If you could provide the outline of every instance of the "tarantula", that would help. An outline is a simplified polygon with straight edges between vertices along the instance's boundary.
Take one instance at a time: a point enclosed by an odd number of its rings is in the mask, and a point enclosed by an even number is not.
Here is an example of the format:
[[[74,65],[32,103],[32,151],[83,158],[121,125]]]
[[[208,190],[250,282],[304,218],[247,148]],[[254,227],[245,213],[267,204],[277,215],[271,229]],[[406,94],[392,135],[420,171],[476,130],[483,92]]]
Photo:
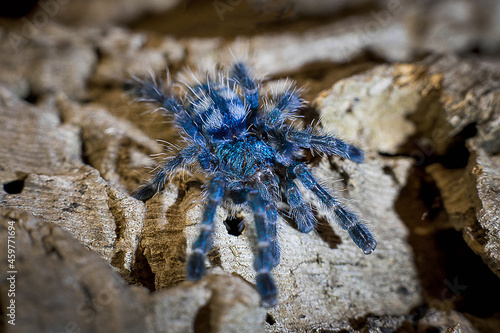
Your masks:
[[[175,122],[185,138],[187,145],[161,167],[151,181],[134,193],[136,199],[146,201],[163,189],[171,174],[178,168],[195,164],[208,175],[206,204],[200,227],[201,231],[192,248],[192,253],[187,263],[187,278],[192,281],[200,280],[205,272],[205,259],[212,245],[216,208],[228,199],[238,205],[247,204],[253,213],[257,242],[253,268],[257,271],[256,284],[263,306],[270,307],[277,305],[277,289],[272,277],[272,269],[278,265],[280,258],[277,234],[278,205],[283,195],[289,206],[289,213],[293,217],[300,232],[307,233],[314,229],[316,220],[310,205],[305,201],[298,186],[298,182],[317,196],[322,205],[334,213],[340,226],[347,231],[354,242],[365,254],[369,254],[376,248],[376,241],[364,224],[356,215],[348,210],[316,180],[301,159],[301,151],[305,149],[328,155],[335,154],[359,163],[363,162],[365,156],[361,150],[334,137],[323,133],[311,126],[305,130],[298,129],[290,122],[304,103],[296,90],[290,88],[275,94],[265,101],[259,97],[260,85],[244,62],[235,62],[228,75],[219,75],[218,79],[207,75],[206,79],[188,87],[189,91],[184,98],[177,97],[170,88],[160,87],[154,80],[142,82],[135,87],[134,92],[140,100],[158,103],[165,112],[174,116]]]

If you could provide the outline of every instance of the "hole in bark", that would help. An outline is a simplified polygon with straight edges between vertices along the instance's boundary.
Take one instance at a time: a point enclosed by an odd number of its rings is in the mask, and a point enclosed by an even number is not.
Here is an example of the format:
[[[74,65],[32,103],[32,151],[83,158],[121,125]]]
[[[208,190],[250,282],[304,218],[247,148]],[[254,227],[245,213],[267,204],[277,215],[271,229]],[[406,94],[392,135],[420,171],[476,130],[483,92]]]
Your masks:
[[[482,317],[490,317],[500,312],[500,305],[497,301],[500,297],[500,290],[498,287],[498,277],[493,273],[479,256],[475,254],[465,242],[461,233],[454,230],[447,230],[437,234],[436,237],[438,245],[442,250],[446,259],[443,263],[443,267],[445,275],[444,279],[441,283],[438,292],[435,296],[440,298],[444,302],[454,303],[458,311],[469,313],[475,316]]]
[[[6,183],[4,183],[3,186],[4,191],[8,193],[9,194],[20,194],[24,188],[24,178],[16,180]]]
[[[147,288],[151,291],[155,291],[155,275],[152,271],[151,267],[143,253],[144,249],[139,246],[135,254],[135,261],[133,266],[131,270],[130,276],[132,283],[141,285]]]
[[[82,163],[86,164],[87,165],[92,166],[90,162],[90,158],[88,153],[87,150],[85,142],[82,135],[81,137],[80,135],[81,147],[81,156]]]
[[[31,104],[36,105],[40,98],[40,96],[39,95],[34,93],[31,90],[29,94],[29,95],[24,98],[25,101]]]
[[[454,139],[448,148],[447,152],[440,158],[439,162],[441,162],[446,168],[450,169],[465,168],[468,162],[470,154],[465,144],[466,140],[473,137],[477,134],[477,130],[476,123],[471,123],[464,128]]]
[[[373,316],[370,314],[368,314],[362,317],[353,318],[349,319],[349,322],[354,330],[358,331],[362,331],[367,325],[369,317]]]
[[[270,325],[274,325],[276,322],[274,318],[268,313],[267,312],[266,318],[266,322]]]
[[[243,218],[239,217],[229,217],[224,221],[224,225],[225,225],[229,235],[237,236],[241,235],[242,231],[243,231],[245,226],[243,222]]]

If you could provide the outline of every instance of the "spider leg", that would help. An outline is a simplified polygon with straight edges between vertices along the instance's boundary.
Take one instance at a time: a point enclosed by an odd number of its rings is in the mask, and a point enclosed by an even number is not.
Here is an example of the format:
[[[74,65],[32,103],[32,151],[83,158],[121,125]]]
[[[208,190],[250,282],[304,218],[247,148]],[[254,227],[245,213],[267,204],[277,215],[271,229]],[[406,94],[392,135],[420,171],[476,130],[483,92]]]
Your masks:
[[[162,91],[166,90],[163,85],[159,85],[153,80],[142,82],[137,82],[135,86],[132,90],[132,94],[138,98],[138,100],[146,102],[152,102],[160,105],[163,114],[170,115],[174,115],[176,122],[194,142],[204,145],[205,141],[197,125],[193,121],[190,115],[181,105],[175,96],[174,96],[169,92],[165,93]]]
[[[268,231],[270,243],[270,248],[272,260],[272,268],[276,267],[280,261],[280,251],[279,244],[277,240],[278,236],[278,226],[277,222],[278,218],[278,211],[277,206],[268,202],[266,207],[267,215],[268,227]]]
[[[279,264],[280,260],[280,251],[278,241],[277,243],[278,227],[277,223],[278,217],[278,210],[276,205],[271,205],[269,202],[267,212],[267,217],[271,247],[271,253],[273,261],[273,267],[275,267]],[[232,191],[229,196],[234,203],[241,204],[247,201],[248,194],[248,190]]]
[[[297,93],[296,91],[291,90],[291,91],[287,89],[283,94],[274,97],[270,105],[270,111],[268,111],[262,116],[266,127],[273,129],[284,124],[286,120],[292,119],[295,112],[303,105],[303,101]]]
[[[304,233],[308,233],[313,230],[317,222],[313,214],[310,206],[303,198],[301,194],[299,189],[293,180],[286,180],[284,183],[284,190],[285,196],[290,207],[290,212],[296,223],[299,231]]]
[[[163,107],[167,110],[175,114],[180,112],[184,110],[183,108],[174,96],[170,92],[166,93],[162,91],[169,90],[165,88],[164,84],[159,84],[154,80],[138,81],[134,84],[131,92],[133,96],[134,96],[140,101],[157,103]]]
[[[354,242],[365,254],[371,254],[375,249],[377,244],[373,236],[367,228],[358,218],[355,214],[342,207],[339,202],[328,193],[315,179],[304,164],[298,164],[293,168],[293,172],[304,185],[307,188],[313,192],[326,207],[333,209],[338,218],[337,221],[342,228],[347,231]]]
[[[254,189],[256,190],[266,206],[267,218],[268,231],[271,253],[273,261],[272,262],[273,267],[276,267],[280,261],[280,252],[279,243],[277,242],[278,232],[278,226],[277,222],[278,218],[278,209],[275,203],[280,201],[280,196],[279,177],[275,174],[271,172],[262,172],[258,178],[258,180],[254,185]]]
[[[362,150],[341,140],[329,135],[319,135],[313,134],[311,130],[307,131],[299,131],[288,127],[282,130],[286,140],[295,144],[302,148],[311,149],[330,155],[337,155],[351,160],[358,163],[362,163],[364,160],[364,154]]]
[[[193,245],[193,251],[187,263],[187,278],[191,281],[197,281],[201,279],[205,273],[205,258],[212,246],[212,237],[214,229],[213,225],[216,209],[220,204],[224,196],[225,190],[225,180],[220,176],[216,176],[209,182],[208,189],[208,199],[201,223],[201,231],[199,236]]]
[[[254,117],[258,109],[259,103],[259,87],[255,79],[251,77],[250,73],[246,65],[242,62],[236,62],[232,68],[232,76],[239,84],[244,90],[246,103],[247,102]]]
[[[133,196],[135,198],[142,201],[147,201],[157,193],[163,189],[168,178],[173,171],[179,167],[190,162],[199,154],[203,147],[196,145],[192,145],[185,148],[181,151],[172,159],[167,162],[156,174],[151,181],[134,193]]]
[[[268,220],[270,216],[268,210],[275,210],[274,206],[265,201],[257,191],[250,191],[248,195],[248,203],[254,213],[254,217],[257,240],[257,252],[254,261],[254,268],[257,273],[256,282],[256,286],[259,293],[261,295],[262,305],[266,307],[271,307],[277,304],[277,289],[272,277],[271,271],[275,265],[275,259],[273,259],[272,237],[273,231],[271,225],[277,223]],[[276,216],[277,219],[277,211]]]

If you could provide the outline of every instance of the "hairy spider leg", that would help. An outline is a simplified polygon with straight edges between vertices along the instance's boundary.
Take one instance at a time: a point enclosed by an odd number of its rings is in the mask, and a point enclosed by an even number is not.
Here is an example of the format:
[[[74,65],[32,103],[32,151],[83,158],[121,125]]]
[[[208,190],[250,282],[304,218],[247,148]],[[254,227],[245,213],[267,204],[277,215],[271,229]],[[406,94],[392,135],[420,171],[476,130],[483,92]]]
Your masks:
[[[341,140],[329,135],[318,135],[305,131],[300,131],[290,128],[283,128],[281,131],[286,140],[295,144],[302,148],[310,149],[330,155],[337,155],[351,160],[358,163],[362,163],[364,160],[364,154],[362,150]]]
[[[214,219],[217,207],[221,204],[225,191],[226,183],[223,177],[219,176],[215,176],[208,184],[208,199],[200,226],[201,230],[199,236],[193,245],[192,249],[193,251],[187,263],[187,278],[191,281],[198,281],[204,276],[206,268],[205,263],[206,254],[208,253],[212,246],[212,237],[214,229]]]
[[[174,96],[162,92],[154,81],[147,81],[142,83],[133,90],[133,94],[143,101],[154,102],[162,106],[162,114],[169,115],[174,115],[177,125],[196,143],[205,146],[206,142],[200,131],[198,126],[193,121],[190,114],[181,106],[179,102]]]
[[[267,210],[267,217],[269,232],[269,237],[272,259],[272,266],[275,267],[279,264],[280,260],[280,250],[279,245],[277,241],[278,237],[278,226],[277,222],[278,218],[278,210],[274,204],[271,209]],[[242,204],[247,202],[248,195],[249,189],[243,189],[236,191],[232,191],[227,195],[234,203],[238,204]],[[261,197],[264,196],[260,193]]]
[[[246,65],[242,62],[236,62],[233,66],[231,74],[238,84],[243,88],[245,95],[245,99],[249,106],[252,112],[256,112],[259,107],[259,86],[255,80],[251,75]]]
[[[310,205],[304,200],[298,187],[293,180],[287,179],[284,183],[283,187],[285,196],[290,207],[290,212],[297,225],[298,230],[304,233],[308,233],[314,229],[317,222],[315,218]]]
[[[153,78],[149,81],[142,81],[138,79],[132,84],[131,94],[137,98],[141,101],[148,102],[154,102],[162,105],[167,98],[167,96],[162,92],[158,86],[157,82]]]
[[[280,248],[277,240],[278,236],[278,225],[277,221],[278,217],[278,209],[274,202],[280,201],[280,195],[279,178],[275,173],[267,171],[268,172],[261,172],[257,180],[253,186],[258,192],[260,196],[264,201],[269,209],[265,209],[268,215],[267,219],[268,223],[268,231],[270,246],[270,250],[272,258],[272,266],[275,267],[280,263]]]
[[[253,212],[256,232],[257,250],[254,261],[254,268],[257,273],[256,280],[256,286],[257,290],[261,296],[262,305],[265,307],[274,307],[277,303],[277,289],[272,276],[271,272],[274,267],[274,261],[272,251],[272,246],[270,236],[270,225],[276,224],[276,221],[269,221],[268,218],[277,218],[276,206],[272,204],[262,198],[258,191],[249,191],[247,201]],[[268,214],[270,210],[275,211],[275,214]]]
[[[277,221],[278,217],[278,211],[276,205],[269,203],[267,207],[271,208],[267,210],[267,216],[269,236],[271,256],[272,260],[271,264],[273,268],[277,266],[280,262],[280,249],[278,241],[278,225]]]
[[[176,169],[180,167],[193,161],[203,149],[203,147],[198,145],[192,145],[185,148],[178,153],[174,158],[170,160],[161,168],[159,170],[151,181],[134,193],[133,196],[135,198],[142,201],[147,201],[157,193],[163,189],[171,173]]]
[[[249,70],[246,65],[242,62],[237,62],[232,66],[231,74],[234,80],[243,88],[244,92],[244,96],[245,100],[249,107],[250,113],[248,119],[248,123],[252,123],[257,115],[258,110],[259,106],[259,86],[255,79],[251,76]]]
[[[273,98],[272,103],[274,106],[271,110],[266,112],[263,116],[264,122],[266,129],[273,129],[280,126],[284,124],[286,120],[291,118],[296,111],[302,106],[303,102],[299,95],[296,92],[287,90],[282,94]]]
[[[327,208],[332,209],[338,217],[337,221],[342,228],[346,230],[356,245],[366,254],[372,253],[375,249],[377,244],[373,236],[367,228],[358,218],[355,214],[343,208],[338,201],[331,196],[315,179],[304,164],[298,164],[293,168],[293,172],[306,188],[312,191]]]

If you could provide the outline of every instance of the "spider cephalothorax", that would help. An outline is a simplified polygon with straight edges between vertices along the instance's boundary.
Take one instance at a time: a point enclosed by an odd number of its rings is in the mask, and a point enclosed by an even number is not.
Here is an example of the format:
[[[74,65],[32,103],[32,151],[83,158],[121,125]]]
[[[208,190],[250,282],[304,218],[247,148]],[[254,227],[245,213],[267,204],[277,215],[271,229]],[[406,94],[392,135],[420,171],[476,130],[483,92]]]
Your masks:
[[[158,86],[154,80],[142,82],[133,90],[140,100],[158,103],[165,112],[173,116],[188,145],[162,166],[151,181],[134,194],[135,198],[146,201],[162,189],[173,171],[186,165],[196,165],[208,175],[206,204],[200,227],[200,235],[193,245],[192,252],[187,264],[187,279],[194,281],[201,279],[205,272],[205,257],[211,248],[215,210],[227,198],[237,204],[247,204],[253,213],[257,242],[253,269],[257,271],[256,286],[265,307],[274,306],[277,302],[277,290],[271,274],[272,270],[279,262],[279,248],[277,242],[278,204],[284,196],[289,206],[289,212],[296,222],[299,231],[307,233],[314,229],[316,221],[310,205],[303,199],[298,183],[314,193],[324,207],[332,211],[341,227],[347,231],[354,242],[368,255],[376,248],[376,241],[356,215],[345,208],[315,179],[301,158],[301,150],[308,149],[328,155],[334,154],[361,163],[364,158],[362,151],[332,136],[321,133],[315,128],[301,130],[291,125],[290,121],[303,103],[296,90],[288,89],[274,94],[265,102],[259,97],[260,86],[243,62],[235,62],[228,77],[221,75],[216,79],[209,77],[189,87],[189,93],[182,99],[171,92]]]

